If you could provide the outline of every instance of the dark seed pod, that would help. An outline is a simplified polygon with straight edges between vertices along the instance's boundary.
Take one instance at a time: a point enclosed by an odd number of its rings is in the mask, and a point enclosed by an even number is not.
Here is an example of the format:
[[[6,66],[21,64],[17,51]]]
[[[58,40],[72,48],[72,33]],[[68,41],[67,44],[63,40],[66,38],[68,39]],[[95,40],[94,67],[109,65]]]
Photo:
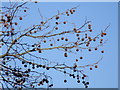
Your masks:
[[[59,16],[57,16],[56,19],[57,21],[59,18]]]
[[[24,65],[24,67],[27,67],[27,65]]]
[[[83,57],[80,57],[80,59],[83,59]]]
[[[89,85],[89,82],[86,82],[87,85]]]
[[[66,71],[63,72],[66,73]]]
[[[80,83],[80,80],[76,81],[79,83]]]
[[[43,69],[44,68],[47,66],[43,65]]]
[[[25,64],[25,61],[22,61],[22,64]]]
[[[49,70],[51,68],[47,67],[46,69]]]
[[[84,77],[81,78],[84,79]]]
[[[32,69],[28,69],[29,73],[31,70]]]
[[[81,82],[84,84],[85,84],[85,81]]]
[[[68,57],[67,53],[64,53],[64,56],[67,57]]]
[[[67,81],[68,80],[64,80],[65,84]]]

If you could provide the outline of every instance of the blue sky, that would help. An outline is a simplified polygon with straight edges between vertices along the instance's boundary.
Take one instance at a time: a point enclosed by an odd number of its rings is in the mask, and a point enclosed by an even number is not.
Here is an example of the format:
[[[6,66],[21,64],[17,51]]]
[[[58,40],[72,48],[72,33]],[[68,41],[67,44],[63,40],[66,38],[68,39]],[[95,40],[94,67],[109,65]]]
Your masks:
[[[60,2],[48,2],[44,3],[43,2],[35,4],[33,3],[28,3],[26,6],[30,7],[28,12],[27,10],[28,16],[22,19],[26,22],[22,23],[20,21],[21,29],[23,29],[33,24],[37,24],[39,23],[41,19],[39,14],[38,12],[38,8],[39,8],[42,15],[48,18],[56,14],[57,14],[58,10],[61,12],[76,6],[79,5],[80,5],[77,9],[74,15],[72,15],[69,17],[64,16],[61,20],[66,20],[70,22],[74,22],[76,25],[78,27],[84,23],[85,19],[92,21],[91,23],[93,28],[93,34],[89,34],[91,35],[95,35],[98,34],[103,30],[107,27],[106,26],[110,24],[110,26],[107,31],[107,36],[104,38],[109,40],[107,42],[102,48],[101,46],[99,51],[98,52],[92,51],[95,53],[88,53],[88,52],[83,50],[82,54],[85,58],[86,61],[82,61],[77,64],[81,64],[90,63],[95,62],[91,60],[93,59],[96,61],[100,59],[101,55],[99,52],[100,50],[103,50],[104,48],[105,52],[104,57],[102,61],[100,62],[99,67],[98,69],[95,69],[91,71],[86,68],[85,71],[89,76],[88,80],[90,81],[90,85],[89,88],[117,88],[118,86],[118,20],[117,4],[116,2],[112,3],[114,2],[98,2],[100,3],[94,2]],[[81,84],[77,84],[75,80],[67,76],[66,77],[67,81],[68,79],[68,83],[64,84],[63,81],[65,76],[64,75],[64,74],[54,70],[49,70],[51,71],[47,71],[47,74],[53,76],[54,88],[83,88],[83,85]],[[63,60],[66,59],[61,55],[63,55],[63,51],[62,53],[58,51],[52,50],[54,51],[43,52],[45,53],[40,55],[43,57],[49,57],[49,60],[53,61],[66,62],[66,63],[71,65],[73,59],[78,56],[70,54],[70,57],[67,58],[67,60]],[[64,28],[67,29],[71,27],[72,26],[65,26]],[[59,27],[62,29],[60,30],[64,30],[63,27]],[[71,37],[71,41],[73,39],[74,41],[74,38]]]

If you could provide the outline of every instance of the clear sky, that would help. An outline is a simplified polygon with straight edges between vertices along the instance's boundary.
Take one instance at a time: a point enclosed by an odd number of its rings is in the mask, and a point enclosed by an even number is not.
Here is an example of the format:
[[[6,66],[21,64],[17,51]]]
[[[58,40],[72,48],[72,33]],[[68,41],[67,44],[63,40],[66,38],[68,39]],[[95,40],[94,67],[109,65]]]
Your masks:
[[[21,28],[24,27],[37,23],[39,23],[40,19],[40,16],[38,12],[38,8],[39,8],[42,15],[46,17],[50,17],[56,14],[58,11],[59,10],[60,12],[78,5],[81,5],[77,9],[74,15],[66,18],[65,19],[71,22],[76,22],[74,23],[78,26],[83,24],[85,19],[92,21],[93,28],[93,32],[96,34],[100,33],[100,32],[106,28],[106,26],[110,24],[110,26],[107,31],[107,34],[106,39],[108,39],[108,40],[104,47],[102,47],[100,48],[105,50],[104,59],[100,62],[99,67],[98,69],[95,69],[92,71],[86,69],[87,73],[89,76],[90,85],[89,88],[117,88],[118,86],[118,20],[117,22],[118,18],[117,3],[109,2],[104,2],[99,3],[95,2],[60,2],[51,2],[41,3],[43,2],[35,4],[33,2],[32,4],[28,3],[27,6],[29,7],[30,11],[26,12],[29,13],[27,17],[25,18],[26,20],[25,24],[21,23]],[[67,76],[68,83],[64,84],[63,82],[64,78],[64,75],[63,74],[59,72],[54,70],[49,70],[51,71],[46,72],[53,77],[54,86],[52,87],[57,88],[83,88],[83,85],[81,84],[77,84],[75,80]],[[43,53],[45,54],[41,57],[49,57],[50,61],[55,60],[61,62],[65,62],[64,59],[65,59],[62,55],[64,54],[62,54],[57,51],[51,51],[51,53]],[[82,53],[85,58],[86,56],[87,61],[83,63],[90,63],[89,59],[94,59],[92,58],[99,60],[100,58],[100,57],[99,53],[93,54],[91,56],[85,51],[86,52]],[[73,57],[67,58],[71,60],[75,58],[74,57],[78,57],[77,56],[73,56]],[[67,62],[69,64],[73,63],[71,61]]]

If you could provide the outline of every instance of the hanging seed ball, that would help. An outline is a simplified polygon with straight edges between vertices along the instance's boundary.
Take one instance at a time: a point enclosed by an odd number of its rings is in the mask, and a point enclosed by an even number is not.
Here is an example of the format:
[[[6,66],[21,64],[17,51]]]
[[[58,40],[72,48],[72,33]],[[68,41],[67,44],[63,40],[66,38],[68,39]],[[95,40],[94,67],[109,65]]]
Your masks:
[[[70,13],[73,14],[73,10],[71,8]]]
[[[66,15],[69,16],[69,14]]]
[[[50,46],[53,46],[53,44],[50,44]]]
[[[17,21],[16,23],[15,21],[15,25],[18,25]]]
[[[61,40],[64,40],[64,37],[62,37]]]
[[[72,9],[69,11],[72,12]]]
[[[22,17],[19,17],[19,20],[22,20]]]
[[[77,53],[79,50],[80,49],[76,49]]]
[[[95,65],[95,68],[98,68],[98,65]]]
[[[47,67],[45,68],[48,70],[51,68]]]
[[[42,22],[41,20],[41,24],[44,24],[43,20]]]
[[[89,85],[89,82],[86,82],[87,85]]]
[[[80,57],[80,59],[83,59],[83,57]]]
[[[102,41],[99,42],[102,43]]]
[[[40,84],[43,84],[43,81],[40,81]]]
[[[32,69],[28,69],[29,73],[31,70]]]
[[[64,80],[64,83],[68,82],[66,81],[68,80]]]
[[[25,64],[25,61],[22,61],[22,64]]]
[[[40,83],[38,83],[38,86],[40,86]]]
[[[88,88],[88,86],[85,86],[85,88]]]
[[[88,76],[84,74],[84,77],[86,77]]]
[[[75,28],[72,29],[76,32],[77,32],[77,29]]]
[[[77,33],[81,33],[81,31],[77,31]]]
[[[46,40],[44,40],[44,43],[46,43]]]
[[[59,24],[57,21],[56,24]]]
[[[56,30],[58,30],[58,27],[55,27]]]
[[[67,53],[64,53],[64,56],[67,57],[68,57]]]
[[[67,37],[65,40],[66,41],[68,41]]]
[[[9,14],[5,14],[6,18],[8,15]]]
[[[96,41],[95,37],[93,40],[94,41]]]
[[[92,70],[92,68],[89,69]]]
[[[106,35],[106,33],[102,33],[102,35]]]
[[[7,78],[8,82],[10,79],[11,78]]]
[[[96,51],[98,48],[95,48]]]
[[[88,29],[91,29],[91,24],[88,24]]]
[[[101,53],[104,53],[104,51],[101,51]]]
[[[66,71],[63,72],[66,73]]]
[[[78,66],[75,64],[74,67],[75,68]]]
[[[64,21],[63,24],[66,24],[66,21]]]
[[[67,51],[67,48],[65,48],[65,51]]]
[[[84,41],[84,38],[80,39],[83,41]]]
[[[75,42],[76,45],[79,45],[78,42]]]
[[[50,85],[53,86],[53,84]]]
[[[103,39],[100,39],[100,41],[103,41]]]
[[[79,34],[76,34],[76,36],[79,36]]]
[[[102,33],[101,36],[102,37],[103,37]]]
[[[58,38],[57,41],[60,41]]]
[[[77,80],[77,83],[80,83],[80,80]]]
[[[84,77],[81,78],[84,79]]]
[[[26,10],[23,11],[26,12]]]
[[[74,69],[74,73],[75,72],[78,70]]]
[[[14,23],[10,22],[10,26],[11,25]]]
[[[75,75],[73,73],[73,78],[75,78]]]
[[[32,64],[32,62],[29,62],[29,64]]]
[[[35,45],[32,45],[32,47],[35,47]]]
[[[72,11],[75,12],[75,10]]]
[[[37,31],[34,31],[35,34]]]
[[[36,0],[34,3],[38,3]]]
[[[14,30],[14,28],[10,29],[13,30]]]
[[[76,76],[79,77],[79,75]]]
[[[5,43],[0,44],[3,46],[4,44]],[[7,59],[8,61],[8,58]]]
[[[59,18],[59,16],[57,16],[56,19],[57,21]]]
[[[72,75],[73,74],[69,74],[70,78]]]
[[[76,62],[78,62],[78,59],[76,59]]]
[[[24,67],[27,67],[27,65],[24,65]]]
[[[90,51],[91,51],[91,49],[87,49]]]
[[[65,13],[68,14],[68,12]]]
[[[4,27],[7,27],[7,24],[5,24]]]
[[[73,14],[73,12],[70,13]]]
[[[44,68],[47,66],[43,65],[43,69]]]
[[[88,47],[89,45],[87,42],[86,46]]]
[[[31,87],[34,85],[30,84]]]
[[[91,32],[92,32],[92,30],[88,30]]]
[[[42,53],[41,49],[40,51],[39,49],[39,53]]]
[[[88,37],[89,40],[91,40],[91,37]]]
[[[80,37],[76,38],[79,40],[80,40]]]

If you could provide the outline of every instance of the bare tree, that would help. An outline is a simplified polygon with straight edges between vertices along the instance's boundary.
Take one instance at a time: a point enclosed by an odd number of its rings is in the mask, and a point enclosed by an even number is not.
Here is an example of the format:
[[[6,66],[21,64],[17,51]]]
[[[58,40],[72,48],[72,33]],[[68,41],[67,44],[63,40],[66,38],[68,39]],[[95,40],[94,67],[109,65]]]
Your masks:
[[[104,50],[98,50],[99,47],[102,47],[107,40],[104,40],[104,36],[106,36],[106,31],[109,26],[109,25],[101,32],[100,33],[95,35],[96,36],[91,35],[93,31],[92,28],[91,21],[85,20],[82,25],[78,27],[75,23],[67,21],[61,20],[60,21],[61,17],[68,17],[76,13],[77,8],[79,8],[79,6],[74,7],[70,9],[68,9],[62,12],[59,11],[58,13],[50,18],[44,19],[44,16],[38,11],[39,15],[40,13],[41,20],[39,24],[35,24],[29,27],[23,27],[26,29],[20,29],[19,24],[21,21],[24,25],[24,17],[28,17],[25,14],[29,9],[26,4],[29,2],[17,3],[19,2],[9,2],[11,6],[2,6],[1,17],[0,26],[2,29],[0,32],[0,48],[2,49],[2,53],[0,56],[0,62],[1,60],[0,67],[1,67],[0,72],[1,82],[2,88],[31,88],[40,87],[45,84],[49,87],[49,88],[53,86],[52,76],[47,75],[47,71],[51,69],[57,71],[61,72],[70,77],[76,78],[78,83],[81,83],[80,82],[87,88],[89,84],[89,82],[84,80],[89,76],[84,72],[84,68],[90,69],[91,70],[94,68],[98,68],[98,65],[100,61],[101,61],[103,57],[102,57],[98,60],[92,64],[80,65],[79,66],[78,62],[85,58],[83,56],[78,54],[78,53],[82,53],[83,50],[88,50],[88,52],[92,52],[97,50],[101,52],[102,53],[104,53]],[[57,51],[64,53],[62,57],[68,58],[70,54],[74,56],[78,56],[80,58],[75,58],[74,63],[73,61],[71,65],[69,65],[63,61],[63,63],[58,62],[51,60],[49,60],[49,57],[43,58],[41,54],[44,53],[48,53],[45,51],[50,51],[48,52],[54,51],[52,50]],[[60,30],[59,26],[62,26],[63,29],[66,25],[69,29],[67,30]],[[43,69],[43,71],[39,73],[39,69]],[[68,82],[65,78],[64,83]],[[24,14],[19,14],[19,13],[23,13]],[[69,38],[73,38],[72,40]],[[84,28],[86,27],[87,29]]]

